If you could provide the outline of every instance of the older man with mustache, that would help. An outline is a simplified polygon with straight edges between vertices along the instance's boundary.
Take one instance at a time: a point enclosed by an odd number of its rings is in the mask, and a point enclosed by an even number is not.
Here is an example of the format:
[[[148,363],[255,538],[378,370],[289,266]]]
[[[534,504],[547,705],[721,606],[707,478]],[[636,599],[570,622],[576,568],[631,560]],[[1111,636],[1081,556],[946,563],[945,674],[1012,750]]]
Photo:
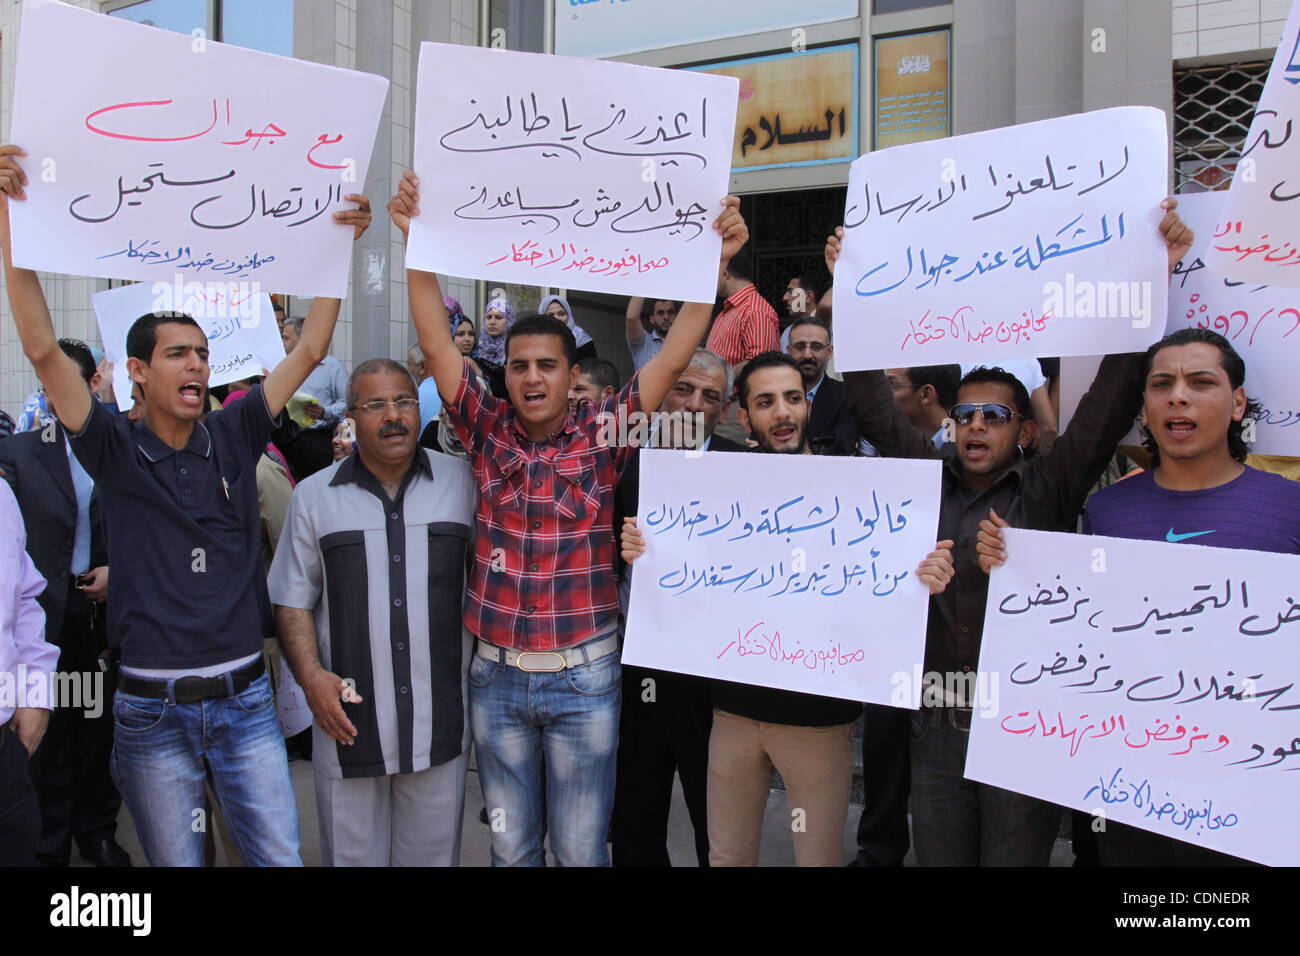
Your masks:
[[[464,681],[470,659],[469,636],[460,619],[475,495],[471,472],[464,462],[417,446],[420,419],[416,385],[406,367],[384,358],[358,365],[347,385],[347,414],[355,420],[355,452],[297,485],[268,582],[285,656],[314,714],[313,761],[323,862],[328,866],[458,865],[469,732]]]

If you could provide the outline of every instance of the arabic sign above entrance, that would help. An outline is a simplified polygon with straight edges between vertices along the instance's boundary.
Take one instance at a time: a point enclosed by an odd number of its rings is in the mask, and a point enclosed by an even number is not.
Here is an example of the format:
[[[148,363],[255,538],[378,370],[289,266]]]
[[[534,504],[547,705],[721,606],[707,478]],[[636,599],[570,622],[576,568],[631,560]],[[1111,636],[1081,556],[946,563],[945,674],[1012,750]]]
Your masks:
[[[780,166],[803,165],[850,161],[858,155],[858,50],[855,43],[802,52],[745,59],[697,68],[703,72],[733,76],[740,80],[740,94],[732,160],[733,171],[750,171]]]

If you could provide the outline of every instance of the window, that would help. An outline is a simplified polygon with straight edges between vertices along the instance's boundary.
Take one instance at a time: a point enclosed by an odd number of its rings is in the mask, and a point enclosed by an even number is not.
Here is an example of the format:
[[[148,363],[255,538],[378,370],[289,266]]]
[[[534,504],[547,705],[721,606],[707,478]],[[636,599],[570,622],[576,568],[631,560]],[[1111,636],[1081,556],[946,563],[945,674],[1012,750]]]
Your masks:
[[[952,0],[873,0],[873,14],[885,14],[944,5]]]
[[[145,0],[109,8],[105,11],[110,15],[184,34],[193,34],[198,28],[214,40],[251,49],[287,56],[293,56],[293,0],[146,0]],[[219,11],[219,22],[214,23],[215,11]]]

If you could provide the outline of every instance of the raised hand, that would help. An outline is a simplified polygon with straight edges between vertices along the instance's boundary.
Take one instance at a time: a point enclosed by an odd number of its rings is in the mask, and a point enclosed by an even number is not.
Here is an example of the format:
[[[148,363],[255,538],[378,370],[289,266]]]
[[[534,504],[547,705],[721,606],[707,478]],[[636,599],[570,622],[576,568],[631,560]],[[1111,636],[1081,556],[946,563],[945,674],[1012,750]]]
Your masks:
[[[387,209],[393,221],[402,233],[404,240],[408,238],[410,219],[419,214],[418,199],[418,179],[412,171],[406,170],[399,184],[398,191],[387,204]]]

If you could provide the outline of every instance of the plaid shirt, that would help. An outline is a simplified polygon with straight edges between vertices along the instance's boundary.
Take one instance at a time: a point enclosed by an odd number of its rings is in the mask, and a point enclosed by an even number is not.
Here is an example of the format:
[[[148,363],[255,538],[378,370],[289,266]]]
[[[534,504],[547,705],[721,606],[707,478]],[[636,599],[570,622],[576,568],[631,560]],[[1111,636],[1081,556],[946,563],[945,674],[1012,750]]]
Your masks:
[[[763,352],[780,349],[779,322],[776,312],[758,292],[753,284],[726,298],[724,308],[714,321],[707,340],[707,347],[731,365],[746,361]]]
[[[465,602],[464,623],[478,637],[492,644],[522,651],[546,651],[570,647],[611,626],[619,608],[614,570],[615,540],[612,531],[614,488],[635,449],[625,443],[601,444],[602,413],[623,418],[641,410],[638,378],[634,375],[622,392],[598,405],[586,404],[557,432],[541,442],[531,441],[516,418],[512,405],[491,395],[466,366],[454,404],[447,406],[448,417],[469,454],[478,492],[474,561]]]

